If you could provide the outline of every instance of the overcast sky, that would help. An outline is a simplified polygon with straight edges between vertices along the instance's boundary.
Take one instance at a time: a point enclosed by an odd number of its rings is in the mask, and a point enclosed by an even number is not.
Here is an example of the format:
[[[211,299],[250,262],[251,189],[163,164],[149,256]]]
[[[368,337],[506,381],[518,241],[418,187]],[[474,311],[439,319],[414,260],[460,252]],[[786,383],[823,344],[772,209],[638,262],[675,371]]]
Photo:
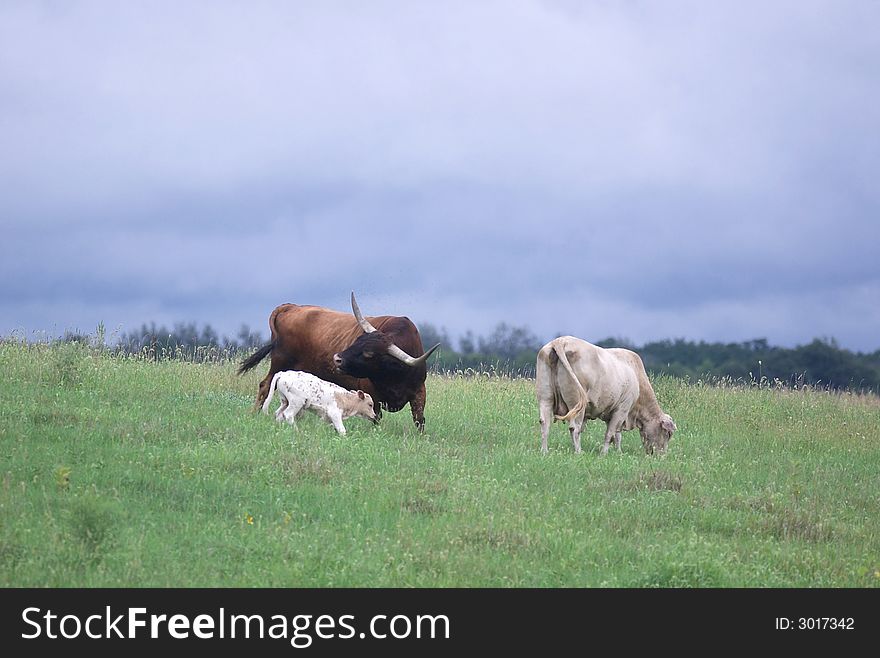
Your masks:
[[[18,333],[138,329],[142,322],[204,321],[231,336],[243,322],[267,334],[267,317],[279,302],[315,304],[346,310],[353,289],[366,315],[401,314],[460,333],[488,334],[499,321],[528,326],[543,340],[567,332],[594,341],[613,335],[637,342],[666,338],[739,341],[762,337],[785,347],[833,336],[844,347],[868,352],[880,348],[880,2],[855,0],[746,2],[663,1],[335,2],[4,2],[0,11],[0,334]]]

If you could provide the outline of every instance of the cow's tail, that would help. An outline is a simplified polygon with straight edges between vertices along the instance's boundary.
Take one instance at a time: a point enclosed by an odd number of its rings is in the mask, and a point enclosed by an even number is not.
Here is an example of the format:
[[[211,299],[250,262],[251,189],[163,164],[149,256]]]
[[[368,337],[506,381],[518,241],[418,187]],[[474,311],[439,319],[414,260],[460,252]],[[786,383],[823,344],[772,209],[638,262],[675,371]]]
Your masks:
[[[553,348],[563,366],[573,380],[578,392],[578,400],[574,406],[564,416],[554,415],[554,420],[564,421],[568,421],[577,416],[586,408],[587,400],[587,394],[574,372],[565,353],[564,346],[554,342]]]
[[[279,377],[282,373],[281,370],[274,375],[269,388],[266,398],[262,406],[262,411],[267,414],[271,404],[276,388]]]
[[[256,352],[249,357],[243,360],[238,370],[238,374],[240,375],[250,370],[260,363],[275,347],[275,341],[273,340],[259,348]]]

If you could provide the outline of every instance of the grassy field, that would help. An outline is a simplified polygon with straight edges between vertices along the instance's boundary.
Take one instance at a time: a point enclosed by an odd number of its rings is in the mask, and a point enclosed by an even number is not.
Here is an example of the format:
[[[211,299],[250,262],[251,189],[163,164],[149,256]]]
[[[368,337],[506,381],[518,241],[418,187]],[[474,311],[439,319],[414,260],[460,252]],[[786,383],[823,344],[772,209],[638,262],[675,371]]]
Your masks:
[[[416,434],[408,411],[385,415],[380,428],[352,418],[344,439],[311,414],[294,429],[249,410],[264,367],[238,378],[233,363],[199,364],[112,357],[78,345],[25,345],[0,342],[0,586],[247,586],[780,587],[880,587],[880,400],[874,397],[751,386],[716,386],[655,377],[658,400],[679,426],[665,458],[645,457],[637,432],[624,433],[622,453],[597,456],[604,425],[594,420],[583,437],[585,454],[574,456],[566,429],[558,422],[551,433],[550,454],[542,457],[532,381],[495,377],[429,377],[426,435]]]

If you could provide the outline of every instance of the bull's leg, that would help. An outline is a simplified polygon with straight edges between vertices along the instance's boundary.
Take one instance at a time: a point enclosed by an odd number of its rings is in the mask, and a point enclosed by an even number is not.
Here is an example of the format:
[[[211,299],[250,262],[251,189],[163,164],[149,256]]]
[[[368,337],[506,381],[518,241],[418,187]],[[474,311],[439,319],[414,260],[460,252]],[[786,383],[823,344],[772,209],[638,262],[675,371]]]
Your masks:
[[[424,410],[426,402],[426,387],[424,382],[410,401],[411,410],[414,422],[419,432],[423,433],[425,429],[425,423]]]
[[[271,368],[267,375],[260,383],[258,387],[258,394],[254,406],[254,411],[260,411],[264,402],[268,396],[268,392],[275,373]]]
[[[554,419],[553,408],[552,401],[541,400],[539,404],[539,418],[542,442],[541,447],[542,454],[547,454],[548,450],[548,437],[550,429]]]
[[[270,362],[270,369],[266,376],[259,384],[257,398],[254,407],[255,411],[259,411],[267,397],[271,382],[276,373],[283,370],[291,370],[296,369],[296,361],[279,356],[273,355]]]

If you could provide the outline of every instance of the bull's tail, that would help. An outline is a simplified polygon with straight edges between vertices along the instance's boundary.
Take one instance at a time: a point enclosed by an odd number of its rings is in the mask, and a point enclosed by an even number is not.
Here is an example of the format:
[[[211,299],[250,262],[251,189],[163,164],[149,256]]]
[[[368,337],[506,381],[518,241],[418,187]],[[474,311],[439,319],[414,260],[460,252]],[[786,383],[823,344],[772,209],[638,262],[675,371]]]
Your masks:
[[[274,375],[272,380],[268,391],[267,396],[262,406],[262,411],[267,414],[271,404],[276,388],[279,377],[282,374],[280,370]]]
[[[238,374],[240,375],[250,370],[260,363],[275,347],[275,341],[273,340],[259,348],[256,352],[249,357],[243,360],[238,370]]]
[[[568,421],[577,416],[586,408],[587,400],[587,394],[574,372],[565,353],[564,345],[554,343],[553,348],[563,366],[573,380],[578,392],[578,400],[574,406],[563,416],[554,415],[554,420]]]

